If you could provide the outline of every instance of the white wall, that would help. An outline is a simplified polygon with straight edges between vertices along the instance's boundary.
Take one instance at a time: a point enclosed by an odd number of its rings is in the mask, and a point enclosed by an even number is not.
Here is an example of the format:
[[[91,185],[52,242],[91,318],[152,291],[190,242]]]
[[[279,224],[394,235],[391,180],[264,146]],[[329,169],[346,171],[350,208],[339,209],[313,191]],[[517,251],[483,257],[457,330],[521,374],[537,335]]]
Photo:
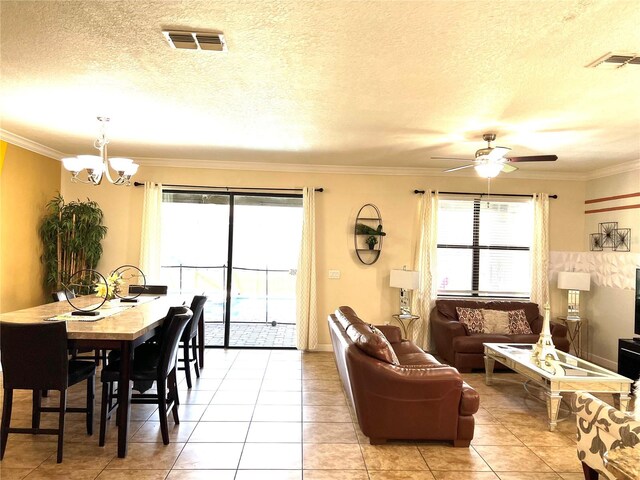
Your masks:
[[[630,208],[597,213],[585,213],[585,250],[589,249],[588,243],[589,233],[598,233],[598,224],[602,222],[618,222],[618,227],[631,229],[631,254],[617,253],[607,249],[603,252],[592,252],[597,261],[591,262],[592,288],[584,297],[588,321],[587,348],[591,355],[592,360],[613,369],[617,364],[617,344],[619,338],[629,338],[633,336],[634,324],[634,284],[635,266],[640,267],[640,208]],[[640,193],[640,168],[631,171],[588,181],[586,187],[586,199],[600,199],[606,197]],[[599,209],[640,204],[640,196],[585,204],[585,211]],[[595,266],[599,263],[598,258],[606,260],[601,268],[609,269],[608,275],[612,278],[614,274],[622,276],[615,282],[603,282],[596,278]]]

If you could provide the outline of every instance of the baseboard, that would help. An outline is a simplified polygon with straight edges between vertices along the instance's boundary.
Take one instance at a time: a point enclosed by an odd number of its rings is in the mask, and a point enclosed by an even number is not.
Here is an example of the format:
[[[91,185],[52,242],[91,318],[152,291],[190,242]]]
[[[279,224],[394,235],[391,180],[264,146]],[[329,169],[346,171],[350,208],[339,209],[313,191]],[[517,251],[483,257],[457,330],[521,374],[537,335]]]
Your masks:
[[[617,372],[617,362],[592,354],[588,354],[587,357],[589,361],[605,368],[614,372]]]
[[[331,352],[333,351],[332,344],[318,344],[316,348],[312,351],[323,352]]]

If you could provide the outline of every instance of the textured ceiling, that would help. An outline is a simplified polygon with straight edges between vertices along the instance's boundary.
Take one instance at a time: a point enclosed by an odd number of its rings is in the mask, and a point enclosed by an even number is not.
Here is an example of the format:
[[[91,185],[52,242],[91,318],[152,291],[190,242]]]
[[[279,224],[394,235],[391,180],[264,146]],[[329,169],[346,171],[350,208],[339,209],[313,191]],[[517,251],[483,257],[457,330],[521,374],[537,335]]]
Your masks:
[[[640,159],[640,65],[610,71],[584,67],[608,52],[640,54],[640,5],[638,0],[346,1],[17,1],[0,2],[0,128],[64,153],[89,153],[98,129],[96,115],[110,116],[110,153],[135,157],[203,160],[387,167],[453,167],[462,163],[430,159],[432,155],[468,157],[485,145],[480,136],[487,131],[498,133],[497,145],[511,146],[513,155],[558,154],[555,164],[525,164],[522,171],[586,172]],[[224,31],[229,51],[218,53],[170,49],[161,33],[164,28]]]

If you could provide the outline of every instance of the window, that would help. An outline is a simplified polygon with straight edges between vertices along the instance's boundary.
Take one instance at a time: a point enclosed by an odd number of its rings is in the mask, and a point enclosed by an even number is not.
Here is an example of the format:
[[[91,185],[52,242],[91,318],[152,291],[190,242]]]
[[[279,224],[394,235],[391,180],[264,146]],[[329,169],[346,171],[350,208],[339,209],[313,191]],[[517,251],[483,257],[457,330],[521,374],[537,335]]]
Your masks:
[[[438,246],[437,250],[438,295],[501,297],[530,297],[530,251],[533,222],[533,206],[531,200],[513,200],[493,199],[488,201],[479,199],[440,198],[438,210]]]

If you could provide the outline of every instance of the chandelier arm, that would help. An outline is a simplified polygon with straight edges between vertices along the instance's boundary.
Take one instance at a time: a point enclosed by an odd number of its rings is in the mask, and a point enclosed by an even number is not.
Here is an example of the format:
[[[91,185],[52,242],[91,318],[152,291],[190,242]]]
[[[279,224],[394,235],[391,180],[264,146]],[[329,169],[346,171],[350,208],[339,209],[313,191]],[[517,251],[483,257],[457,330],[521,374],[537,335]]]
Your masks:
[[[107,148],[108,140],[103,143],[103,145],[101,148],[101,156],[103,161],[104,169],[104,173],[106,174],[107,180],[111,183],[115,185],[122,185],[124,182],[123,176],[118,171],[118,177],[114,180],[110,173],[111,167],[108,158],[108,152]]]

